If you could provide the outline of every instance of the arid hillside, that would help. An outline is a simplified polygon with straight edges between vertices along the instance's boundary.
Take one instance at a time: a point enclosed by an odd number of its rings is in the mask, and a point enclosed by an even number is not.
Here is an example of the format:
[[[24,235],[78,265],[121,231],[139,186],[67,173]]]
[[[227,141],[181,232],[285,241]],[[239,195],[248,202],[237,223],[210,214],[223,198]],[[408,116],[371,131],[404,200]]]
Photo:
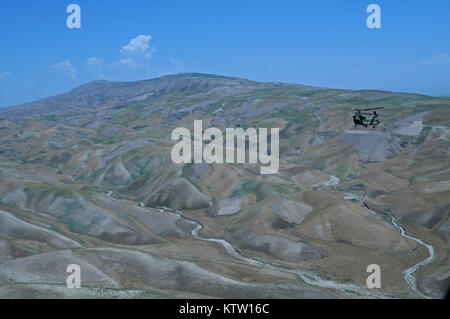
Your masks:
[[[65,94],[14,107],[0,109],[0,297],[55,298],[164,298],[168,297],[249,298],[442,298],[450,285],[450,129],[450,99],[381,91],[354,91],[313,87],[281,83],[266,83],[204,74],[178,74],[145,81],[121,83],[98,81],[81,86]],[[193,130],[193,121],[202,119],[204,127],[233,128],[280,128],[280,169],[276,175],[260,175],[260,164],[174,164],[170,155],[172,147],[171,132],[179,126]],[[381,124],[375,128],[353,128],[352,108],[384,107],[379,113]],[[82,289],[66,289],[66,266],[77,263],[82,268]],[[366,285],[369,264],[379,264],[382,275],[381,289],[369,289]]]

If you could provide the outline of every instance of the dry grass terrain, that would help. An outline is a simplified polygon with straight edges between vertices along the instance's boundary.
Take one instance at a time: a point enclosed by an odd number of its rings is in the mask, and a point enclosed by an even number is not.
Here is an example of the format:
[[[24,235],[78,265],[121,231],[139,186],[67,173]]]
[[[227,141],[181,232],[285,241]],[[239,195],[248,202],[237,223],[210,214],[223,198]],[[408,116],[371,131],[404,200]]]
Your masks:
[[[263,83],[234,78],[199,74],[179,74],[146,81],[121,83],[98,81],[81,86],[65,94],[18,106],[0,110],[0,298],[7,298],[413,298],[442,298],[450,285],[450,182],[449,137],[450,99],[399,93],[339,90],[278,83]],[[276,175],[260,175],[259,164],[174,164],[170,158],[172,130],[178,126],[192,129],[195,118],[212,127],[280,128],[280,169]],[[381,126],[375,128],[354,128],[350,108],[380,107]],[[382,288],[373,290],[366,288],[366,266],[377,263],[382,268]],[[82,289],[66,289],[67,264],[79,264],[82,269]],[[408,282],[404,272],[419,264],[411,273],[416,283]],[[431,246],[433,259],[420,266],[430,255]]]

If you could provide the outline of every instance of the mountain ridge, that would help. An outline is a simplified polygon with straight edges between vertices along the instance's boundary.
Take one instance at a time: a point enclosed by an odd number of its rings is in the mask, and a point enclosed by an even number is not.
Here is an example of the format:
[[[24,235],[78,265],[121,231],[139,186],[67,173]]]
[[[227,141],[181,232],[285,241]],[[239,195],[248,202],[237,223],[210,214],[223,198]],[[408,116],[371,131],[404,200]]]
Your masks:
[[[366,291],[366,266],[375,262],[382,268],[383,287],[375,297],[442,297],[450,281],[450,219],[448,213],[450,193],[450,99],[392,92],[337,90],[197,74],[193,75],[176,75],[140,82],[112,83],[103,81],[87,83],[61,96],[39,101],[28,107],[0,113],[0,210],[4,212],[9,226],[0,230],[0,257],[13,260],[0,263],[0,274],[14,274],[14,266],[25,257],[28,265],[21,273],[0,283],[0,297],[13,290],[18,294],[25,293],[31,283],[39,293],[49,293],[45,284],[54,280],[45,269],[52,264],[80,256],[117,284],[121,293],[132,296],[130,289],[154,289],[172,296],[205,294],[209,297],[224,297],[223,289],[213,286],[206,290],[204,278],[215,280],[231,294],[233,289],[240,289],[239,296],[261,296],[260,291],[271,286],[271,297],[289,298],[291,292],[324,297],[375,296]],[[195,119],[201,119],[205,127],[280,128],[280,169],[276,175],[261,176],[258,164],[174,164],[171,159],[171,132],[179,126],[191,129]],[[383,106],[379,114],[381,124],[375,128],[353,128],[352,108],[369,108]],[[54,245],[58,234],[82,246],[68,254]],[[147,261],[148,271],[144,272],[136,263],[135,250]],[[417,279],[412,285],[404,270],[423,264],[411,273]],[[159,269],[157,258],[163,258],[172,270]],[[420,242],[401,235],[398,224]],[[297,278],[306,272],[320,277],[304,277],[312,286]],[[429,250],[421,242],[434,247],[435,254],[429,263]],[[57,234],[36,229],[33,225],[54,230]],[[30,227],[37,230],[32,236],[24,235]],[[111,251],[103,247],[112,247],[118,255],[112,258]],[[106,287],[103,283],[94,282],[96,288]],[[168,278],[163,284],[153,278]]]
[[[430,97],[423,94],[391,91],[378,89],[374,90],[367,89],[355,90],[314,86],[285,82],[259,81],[249,80],[245,78],[218,75],[216,74],[190,73],[177,73],[154,78],[132,81],[120,81],[96,80],[85,83],[75,87],[66,92],[59,94],[41,98],[36,100],[20,104],[4,107],[0,109],[0,114],[4,112],[13,111],[17,108],[21,108],[22,109],[51,102],[63,98],[69,97],[73,94],[85,94],[91,91],[106,89],[110,89],[133,86],[137,87],[141,86],[145,86],[145,89],[151,91],[151,87],[146,85],[149,84],[174,79],[180,79],[184,80],[195,79],[201,80],[206,78],[212,80],[216,80],[242,82],[257,84],[261,86],[271,86],[275,87],[279,86],[284,87],[299,87],[307,89],[318,90],[332,89],[337,91],[354,92],[368,92],[391,93],[395,93],[408,95],[423,96]]]

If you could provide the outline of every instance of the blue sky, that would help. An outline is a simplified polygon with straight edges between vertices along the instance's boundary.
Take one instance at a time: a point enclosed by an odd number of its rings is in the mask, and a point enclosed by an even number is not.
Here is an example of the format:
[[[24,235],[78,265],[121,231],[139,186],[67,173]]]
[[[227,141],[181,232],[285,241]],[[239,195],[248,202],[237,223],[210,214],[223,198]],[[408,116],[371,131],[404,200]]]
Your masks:
[[[64,92],[80,84],[99,79],[118,81],[140,80],[178,72],[197,72],[236,76],[263,81],[280,81],[348,89],[380,89],[450,96],[450,1],[336,0],[296,1],[210,0],[173,1],[145,0],[110,1],[102,0],[16,0],[2,2],[0,6],[0,106],[9,106]],[[375,3],[381,7],[381,29],[370,29],[366,27],[367,5]],[[81,29],[68,29],[66,8],[71,2],[81,6]]]

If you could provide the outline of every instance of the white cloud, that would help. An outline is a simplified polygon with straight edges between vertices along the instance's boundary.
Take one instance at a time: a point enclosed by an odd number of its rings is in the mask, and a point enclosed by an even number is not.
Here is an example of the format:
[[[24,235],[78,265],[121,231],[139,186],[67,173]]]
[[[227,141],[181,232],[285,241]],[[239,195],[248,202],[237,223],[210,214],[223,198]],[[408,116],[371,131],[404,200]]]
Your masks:
[[[156,50],[150,43],[152,37],[149,35],[138,35],[138,36],[130,40],[128,44],[124,46],[120,49],[120,56],[119,60],[109,65],[109,69],[114,69],[114,72],[118,72],[124,75],[129,76],[134,75],[135,77],[139,75],[142,77],[147,75],[152,72],[152,68],[149,64],[149,60]]]
[[[139,62],[135,60],[132,58],[123,58],[112,64],[111,67],[116,69],[121,68],[122,70],[131,69],[137,71],[148,72],[152,69],[148,64]]]
[[[117,59],[112,61],[105,60],[102,58],[93,56],[88,58],[85,65],[87,70],[99,78],[105,79],[118,80],[143,78],[147,78],[154,73],[154,68],[150,66],[150,59],[156,51],[151,42],[152,38],[150,35],[145,35],[141,34],[130,40],[129,43],[121,47]],[[177,64],[176,60],[173,64]]]
[[[425,64],[446,64],[450,63],[450,57],[445,53],[441,53],[434,56],[430,59],[426,61],[425,60]]]
[[[150,40],[152,39],[151,35],[138,35],[138,36],[130,40],[128,44],[124,46],[120,49],[120,53],[127,55],[133,55],[142,56],[146,58],[150,58],[156,50],[153,46],[150,46]]]
[[[2,72],[4,73],[0,73],[0,79],[8,78],[12,76],[13,75],[9,72]]]
[[[92,57],[91,57],[87,59],[86,64],[86,65],[90,72],[96,73],[97,77],[101,79],[105,79],[107,78],[105,74],[103,72],[103,62],[104,62],[102,58]]]
[[[51,69],[57,70],[68,74],[72,79],[76,79],[77,75],[77,69],[72,65],[70,61],[66,60],[61,62],[60,62],[52,66],[51,65]]]
[[[87,59],[86,65],[89,67],[97,67],[102,65],[103,64],[103,60],[104,59],[95,57],[91,57]]]
[[[139,66],[140,66],[140,64],[136,62],[131,58],[124,58],[119,60],[113,64],[114,67],[123,66],[131,67],[135,68]]]

